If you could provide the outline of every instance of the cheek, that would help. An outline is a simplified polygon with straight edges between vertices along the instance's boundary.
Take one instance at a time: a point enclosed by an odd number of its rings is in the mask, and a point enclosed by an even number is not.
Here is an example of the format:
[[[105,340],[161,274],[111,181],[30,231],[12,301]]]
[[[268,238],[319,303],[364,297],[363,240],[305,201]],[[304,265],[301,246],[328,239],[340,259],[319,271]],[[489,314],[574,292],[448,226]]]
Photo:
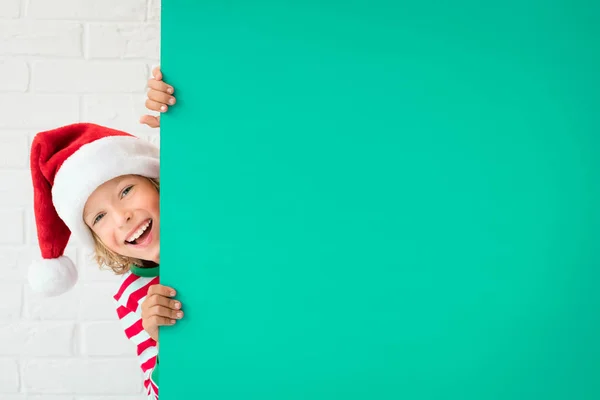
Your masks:
[[[102,241],[110,250],[115,251],[120,247],[120,245],[114,235],[113,230],[107,227],[103,227],[102,229],[97,229],[96,232],[97,235]]]
[[[160,210],[159,212],[160,207],[160,203],[159,203],[158,199],[155,200],[148,204],[148,210],[153,214],[157,216],[159,216]]]

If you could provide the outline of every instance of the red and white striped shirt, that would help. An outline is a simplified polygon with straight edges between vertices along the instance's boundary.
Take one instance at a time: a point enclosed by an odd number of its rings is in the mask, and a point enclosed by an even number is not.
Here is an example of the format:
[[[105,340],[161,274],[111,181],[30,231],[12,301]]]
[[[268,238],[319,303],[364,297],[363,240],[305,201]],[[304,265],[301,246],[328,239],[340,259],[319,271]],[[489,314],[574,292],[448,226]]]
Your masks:
[[[159,283],[159,276],[145,277],[138,276],[129,271],[122,278],[119,289],[113,297],[116,303],[116,308],[118,316],[123,326],[126,335],[137,347],[137,352],[143,374],[145,392],[148,396],[148,400],[158,400],[158,384],[153,381],[152,374],[157,362],[158,351],[157,342],[149,336],[142,326],[141,305],[145,299],[150,286],[154,285]]]

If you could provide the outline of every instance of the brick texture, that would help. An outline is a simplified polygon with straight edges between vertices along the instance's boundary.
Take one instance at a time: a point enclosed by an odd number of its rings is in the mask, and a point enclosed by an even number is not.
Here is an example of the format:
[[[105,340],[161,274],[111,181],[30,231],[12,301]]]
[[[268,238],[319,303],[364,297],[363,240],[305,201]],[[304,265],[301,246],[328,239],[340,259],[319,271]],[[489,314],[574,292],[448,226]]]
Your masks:
[[[80,21],[90,20],[133,21],[144,21],[147,17],[147,0],[105,0],[101,1],[93,0],[55,0],[51,1],[43,0],[29,0],[28,13],[29,17],[37,19],[63,19]]]
[[[82,57],[82,41],[83,25],[79,23],[58,21],[15,20],[11,20],[0,23],[0,54],[7,55],[28,55],[51,56],[59,58],[76,57]]]
[[[147,112],[144,106],[147,80],[153,67],[159,64],[160,42],[160,0],[2,0],[0,5],[0,75],[8,79],[0,79],[0,220],[0,291],[4,297],[0,307],[0,400],[143,400],[141,372],[133,344],[127,340],[117,319],[112,297],[120,278],[109,271],[102,271],[73,240],[69,244],[65,255],[76,261],[80,280],[70,293],[54,298],[45,298],[33,292],[27,283],[28,265],[40,256],[33,212],[33,194],[29,169],[29,154],[31,142],[37,132],[80,121],[94,122],[130,132],[159,144],[159,132],[139,124],[139,117]]]
[[[0,18],[18,18],[20,15],[21,4],[21,0],[2,0],[2,7],[0,7]]]

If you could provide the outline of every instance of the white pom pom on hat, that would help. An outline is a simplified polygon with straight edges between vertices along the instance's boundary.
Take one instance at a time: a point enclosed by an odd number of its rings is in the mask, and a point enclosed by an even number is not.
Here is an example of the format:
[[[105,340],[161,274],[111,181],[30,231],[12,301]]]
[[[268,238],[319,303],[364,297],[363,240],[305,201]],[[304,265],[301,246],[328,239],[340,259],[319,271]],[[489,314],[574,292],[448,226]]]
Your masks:
[[[53,259],[34,260],[29,268],[28,274],[28,278],[31,288],[35,291],[43,294],[47,296],[55,296],[66,292],[74,286],[78,279],[78,272],[74,264],[71,259],[65,256],[61,256]]]
[[[94,244],[92,234],[83,221],[83,209],[88,198],[99,185],[119,176],[133,174],[159,179],[159,149],[151,143],[124,132],[90,123],[77,123],[52,130],[38,133],[32,143],[30,159],[32,180],[34,189],[34,209],[38,238],[42,259],[34,261],[30,266],[28,280],[32,289],[48,296],[55,296],[66,292],[74,286],[78,277],[78,272],[74,262],[63,254],[72,233],[80,245],[92,249]]]

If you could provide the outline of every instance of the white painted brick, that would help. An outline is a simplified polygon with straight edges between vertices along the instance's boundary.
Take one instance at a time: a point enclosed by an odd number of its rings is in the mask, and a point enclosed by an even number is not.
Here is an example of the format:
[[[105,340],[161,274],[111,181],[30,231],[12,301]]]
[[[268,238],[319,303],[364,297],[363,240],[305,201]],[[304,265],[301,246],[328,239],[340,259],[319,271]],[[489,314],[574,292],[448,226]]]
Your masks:
[[[150,0],[148,8],[148,21],[160,21],[161,13],[161,1],[159,0]]]
[[[26,133],[22,132],[19,133],[15,131],[0,131],[0,168],[27,168],[29,165],[28,160],[29,154],[28,137]]]
[[[69,93],[96,93],[119,92],[123,93],[144,91],[147,84],[147,66],[143,63],[108,62],[98,61],[74,61],[41,61],[33,62],[32,69],[31,90],[36,92]]]
[[[147,24],[97,24],[90,24],[88,29],[89,33],[87,42],[88,54],[90,58],[142,58],[155,59],[159,58],[160,53],[159,44],[160,34],[159,25],[155,23]]]
[[[121,129],[153,142],[159,141],[159,129],[152,129],[138,123],[140,116],[151,112],[145,109],[146,85],[152,66],[159,64],[160,40],[160,0],[53,0],[0,0],[0,75],[10,78],[0,81],[0,179],[0,235],[0,268],[2,279],[0,290],[4,296],[0,311],[0,400],[142,400],[142,378],[134,346],[125,336],[117,319],[112,298],[121,278],[110,271],[100,271],[96,265],[86,260],[86,251],[72,239],[65,253],[75,261],[79,271],[80,281],[71,291],[59,297],[49,298],[33,293],[27,282],[27,272],[32,260],[40,257],[33,211],[31,178],[28,170],[30,144],[36,133],[79,121],[83,119]]]
[[[20,15],[21,4],[21,0],[2,0],[0,11],[0,18],[18,18]]]
[[[31,177],[29,171],[25,170],[0,170],[0,207],[20,207],[32,205],[32,192]]]
[[[22,315],[23,291],[23,285],[16,283],[2,283],[0,286],[0,293],[2,293],[3,300],[0,303],[0,320],[5,321],[12,321],[18,319]]]
[[[149,398],[144,394],[139,394],[135,396],[134,395],[130,396],[119,396],[117,397],[113,396],[79,396],[74,399],[77,400],[146,400]]]
[[[47,130],[79,121],[79,100],[77,96],[58,95],[50,94],[24,94],[15,93],[11,94],[0,94],[0,110],[4,110],[0,119],[0,128],[15,128],[19,129],[28,128],[38,128],[41,130]]]
[[[7,92],[24,92],[27,90],[29,82],[29,67],[25,61],[16,59],[0,59],[0,76],[5,77],[0,80],[0,91]]]
[[[17,394],[13,395],[2,396],[2,400],[75,400],[75,398],[71,396],[67,395],[38,395]],[[116,400],[118,399],[113,399]]]
[[[45,56],[68,57],[82,57],[82,36],[83,28],[80,23],[68,22],[31,20],[21,20],[3,21],[0,25],[0,54],[9,55],[26,55]]]
[[[31,321],[49,321],[47,320],[63,321],[67,320],[69,321],[76,320],[77,318],[81,296],[81,286],[77,285],[66,293],[55,297],[46,297],[34,291],[27,284],[25,287],[25,317]]]
[[[31,262],[32,256],[36,250],[29,247],[0,246],[0,271],[2,271],[2,282],[10,282],[25,283],[27,274],[27,269]]]
[[[76,359],[36,359],[24,361],[22,381],[25,390],[32,393],[57,394],[65,393],[86,394],[126,394],[130,395],[139,393],[142,386],[142,373],[136,358],[122,358],[100,359],[74,358]]]
[[[9,244],[24,244],[24,211],[21,209],[8,209],[0,208],[0,220],[2,223],[0,226],[0,244],[4,245]]]
[[[113,297],[119,286],[112,283],[90,283],[88,284],[82,284],[82,293],[80,301],[79,318],[82,321],[114,321],[118,320],[115,307],[115,303]]]
[[[145,19],[146,13],[146,0],[105,0],[101,1],[93,0],[55,0],[51,1],[43,0],[29,0],[27,16],[30,18],[49,19],[101,20],[122,21],[141,21]]]
[[[15,359],[5,358],[0,358],[0,393],[17,393],[20,387],[19,378],[19,369],[17,361]]]
[[[75,324],[71,322],[67,323],[45,322],[46,323],[20,322],[13,323],[4,323],[0,324],[0,354],[7,355],[38,356],[68,356],[75,354]]]
[[[82,344],[81,351],[83,355],[90,356],[131,356],[136,354],[136,347],[125,335],[122,325],[118,320],[114,322],[98,322],[83,324],[81,329],[82,335]]]
[[[138,135],[148,135],[157,130],[139,123],[140,116],[151,113],[151,112],[145,108],[146,93],[138,94],[118,94],[86,95],[82,96],[82,120],[87,121],[93,121],[99,124],[108,126]]]
[[[121,279],[121,276],[115,275],[112,270],[102,269],[99,266],[92,257],[92,256],[81,250],[77,263],[79,268],[80,275],[79,275],[81,282],[85,283],[98,282],[107,282],[112,284],[114,288],[117,288]]]

